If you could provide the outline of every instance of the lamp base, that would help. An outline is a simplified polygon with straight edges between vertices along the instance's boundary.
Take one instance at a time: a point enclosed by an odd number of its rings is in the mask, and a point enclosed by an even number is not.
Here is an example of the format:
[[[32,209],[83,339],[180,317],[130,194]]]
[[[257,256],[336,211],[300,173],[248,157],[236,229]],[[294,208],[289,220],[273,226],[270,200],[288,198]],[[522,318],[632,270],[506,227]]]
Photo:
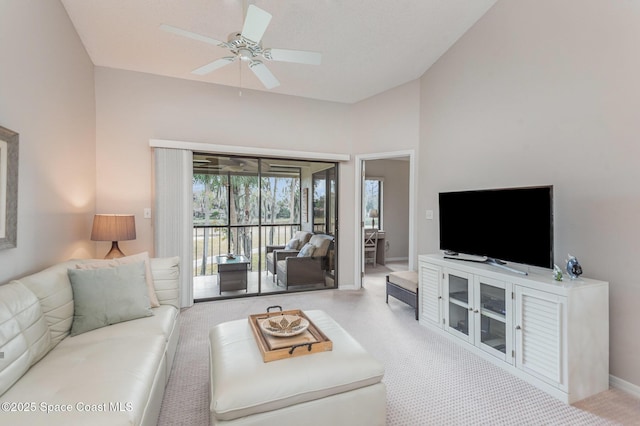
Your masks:
[[[105,259],[111,259],[125,257],[125,254],[119,249],[117,241],[113,241],[112,244],[111,250],[109,251],[105,257]]]

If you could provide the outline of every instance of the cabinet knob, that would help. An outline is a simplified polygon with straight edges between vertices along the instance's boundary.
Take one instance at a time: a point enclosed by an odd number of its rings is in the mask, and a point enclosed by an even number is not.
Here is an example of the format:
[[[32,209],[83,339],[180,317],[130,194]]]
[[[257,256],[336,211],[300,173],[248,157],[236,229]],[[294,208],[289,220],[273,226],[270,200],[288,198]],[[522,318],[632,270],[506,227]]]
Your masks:
[[[473,311],[473,308],[471,307],[468,308],[469,311]]]
[[[521,330],[521,326],[519,325],[518,325],[514,328],[517,330]]]
[[[476,309],[475,308],[474,313],[478,313],[479,311],[480,310]]]

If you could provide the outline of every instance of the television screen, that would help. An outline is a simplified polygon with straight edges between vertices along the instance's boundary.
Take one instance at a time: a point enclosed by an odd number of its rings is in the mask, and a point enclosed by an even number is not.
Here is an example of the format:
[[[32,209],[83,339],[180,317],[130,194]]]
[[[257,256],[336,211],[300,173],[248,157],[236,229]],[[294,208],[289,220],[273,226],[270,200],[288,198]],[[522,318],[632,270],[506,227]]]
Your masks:
[[[439,193],[440,249],[463,254],[483,256],[493,259],[549,268],[553,268],[553,186],[512,188]]]

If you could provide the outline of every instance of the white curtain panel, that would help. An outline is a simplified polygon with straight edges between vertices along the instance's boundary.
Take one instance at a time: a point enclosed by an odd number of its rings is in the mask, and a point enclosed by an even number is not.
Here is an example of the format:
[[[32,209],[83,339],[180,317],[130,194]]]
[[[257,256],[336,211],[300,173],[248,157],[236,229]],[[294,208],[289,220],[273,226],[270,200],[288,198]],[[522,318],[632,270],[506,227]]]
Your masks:
[[[179,149],[155,148],[154,150],[155,164],[155,196],[154,247],[156,257],[162,257],[179,256],[181,260],[180,277],[180,295],[182,307],[193,306],[192,257],[193,232],[192,219],[192,151]]]

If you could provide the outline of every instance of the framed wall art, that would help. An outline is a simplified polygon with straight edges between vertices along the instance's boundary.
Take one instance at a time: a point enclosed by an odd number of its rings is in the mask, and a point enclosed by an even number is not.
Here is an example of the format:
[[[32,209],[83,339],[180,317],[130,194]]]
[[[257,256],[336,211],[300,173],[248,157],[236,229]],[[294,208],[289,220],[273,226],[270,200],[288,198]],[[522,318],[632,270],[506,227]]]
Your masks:
[[[18,171],[18,155],[19,151],[18,146],[19,136],[16,132],[0,126],[0,249],[13,248],[17,246],[17,225]]]

